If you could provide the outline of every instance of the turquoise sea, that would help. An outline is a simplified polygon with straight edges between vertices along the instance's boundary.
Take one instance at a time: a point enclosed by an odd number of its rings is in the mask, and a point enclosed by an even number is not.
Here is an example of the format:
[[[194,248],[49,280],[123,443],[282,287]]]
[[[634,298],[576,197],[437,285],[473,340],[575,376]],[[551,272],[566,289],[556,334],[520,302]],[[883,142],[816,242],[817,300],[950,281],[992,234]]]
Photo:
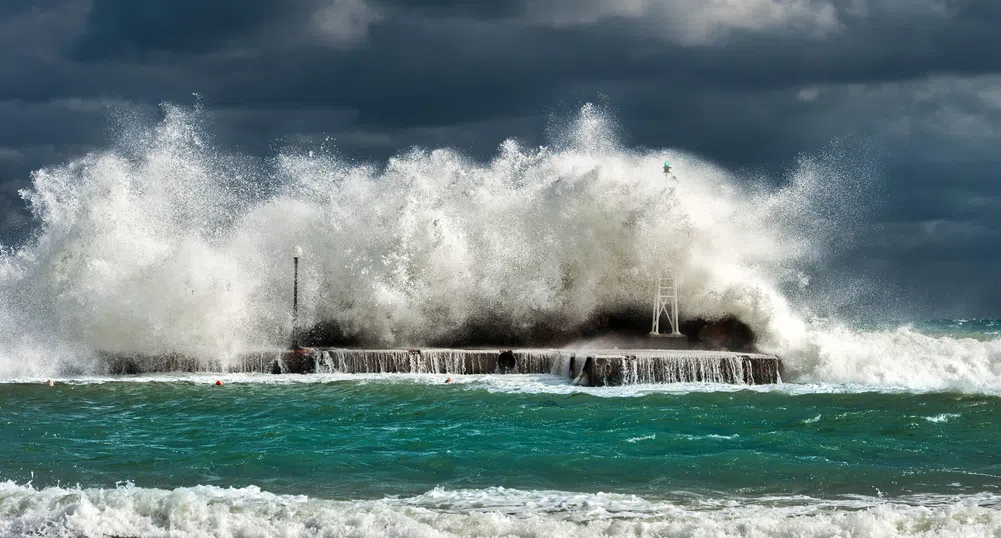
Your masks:
[[[106,378],[22,379],[0,384],[0,536],[896,536],[997,536],[1001,531],[1001,393],[981,390],[918,390],[890,386],[790,382],[757,387],[692,384],[606,388],[573,387],[557,376],[334,375],[285,376],[201,374]],[[958,322],[936,322],[942,339],[958,337]]]
[[[1001,321],[949,319],[912,324],[923,302],[910,281],[885,282],[870,263],[842,272],[857,239],[869,233],[882,179],[868,156],[840,143],[798,158],[774,178],[737,171],[680,150],[628,147],[616,120],[601,107],[586,103],[574,118],[552,118],[542,146],[507,139],[487,162],[455,148],[413,149],[378,164],[294,137],[276,144],[274,155],[250,157],[218,146],[211,113],[167,103],[158,118],[126,113],[104,146],[34,171],[21,194],[34,219],[24,243],[0,246],[0,537],[224,537],[749,537],[1001,537]],[[759,386],[677,384],[577,387],[558,375],[306,375],[170,374],[105,377],[100,355],[181,356],[224,371],[241,352],[281,348],[302,332],[327,344],[388,347],[516,345],[598,347],[647,331],[654,293],[666,299],[669,280],[682,319],[734,317],[763,351],[782,357],[782,384]],[[690,337],[732,348],[713,328],[694,329]]]

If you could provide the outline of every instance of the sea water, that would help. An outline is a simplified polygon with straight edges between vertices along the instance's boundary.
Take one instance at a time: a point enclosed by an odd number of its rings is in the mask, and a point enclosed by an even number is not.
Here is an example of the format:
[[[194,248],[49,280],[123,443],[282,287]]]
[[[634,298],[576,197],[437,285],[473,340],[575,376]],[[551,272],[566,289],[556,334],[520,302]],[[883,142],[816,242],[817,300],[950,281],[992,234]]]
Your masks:
[[[943,391],[923,392],[851,385],[788,384],[754,387],[702,384],[580,388],[557,376],[335,375],[199,375],[131,377],[30,380],[0,384],[0,534],[7,536],[710,536],[988,536],[1001,532],[1000,395]]]
[[[779,179],[739,174],[681,151],[625,148],[609,115],[588,105],[541,149],[506,141],[489,162],[477,162],[452,149],[416,149],[379,164],[358,164],[327,148],[285,148],[265,162],[216,149],[202,112],[167,105],[163,121],[153,126],[127,124],[108,148],[37,171],[23,194],[37,225],[26,242],[0,250],[0,536],[126,537],[403,536],[998,536],[1001,532],[1001,458],[998,454],[1001,399],[1001,325],[988,319],[861,324],[846,313],[863,302],[869,318],[897,319],[875,300],[886,285],[833,271],[831,261],[865,231],[880,182],[866,153],[838,145],[799,160]],[[679,277],[681,317],[736,315],[756,333],[760,350],[782,357],[784,383],[770,386],[683,384],[577,387],[559,375],[199,375],[102,376],[100,354],[178,355],[224,365],[248,351],[287,346],[291,321],[291,251],[301,245],[299,324],[322,326],[338,343],[388,347],[540,343],[538,335],[585,336],[622,312],[650,312],[654,281],[668,272]],[[666,156],[677,177],[660,171]]]

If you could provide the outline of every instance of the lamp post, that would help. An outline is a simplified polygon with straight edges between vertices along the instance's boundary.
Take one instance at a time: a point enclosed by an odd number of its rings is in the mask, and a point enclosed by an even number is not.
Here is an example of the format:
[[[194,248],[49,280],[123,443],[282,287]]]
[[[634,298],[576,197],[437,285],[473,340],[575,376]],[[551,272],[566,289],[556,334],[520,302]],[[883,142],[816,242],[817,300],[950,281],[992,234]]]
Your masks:
[[[299,259],[303,253],[301,246],[295,246],[293,250],[294,270],[293,306],[292,328],[293,342],[293,347],[298,349],[298,335],[297,331],[298,323],[298,273]]]

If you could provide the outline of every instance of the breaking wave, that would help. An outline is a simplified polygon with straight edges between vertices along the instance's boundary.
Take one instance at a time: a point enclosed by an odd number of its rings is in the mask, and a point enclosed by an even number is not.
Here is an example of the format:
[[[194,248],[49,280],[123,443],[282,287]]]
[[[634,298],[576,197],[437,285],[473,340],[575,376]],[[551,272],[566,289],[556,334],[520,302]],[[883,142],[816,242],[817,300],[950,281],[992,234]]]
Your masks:
[[[37,220],[36,234],[25,246],[0,253],[0,376],[17,377],[64,371],[87,373],[96,352],[176,353],[219,360],[251,349],[283,345],[289,340],[292,248],[302,245],[300,321],[338,342],[381,346],[535,344],[592,334],[624,320],[646,323],[654,279],[674,270],[682,283],[680,301],[683,317],[737,316],[755,331],[760,350],[781,354],[792,381],[938,387],[1001,387],[1001,343],[926,337],[909,330],[869,333],[810,323],[811,276],[822,275],[825,257],[847,247],[864,226],[874,182],[873,159],[836,144],[817,156],[801,158],[781,182],[735,174],[690,154],[672,150],[647,151],[622,147],[613,121],[599,108],[588,104],[543,147],[525,147],[509,139],[488,163],[476,162],[453,149],[413,150],[379,165],[357,165],[329,150],[286,150],[267,162],[225,154],[214,146],[200,110],[166,106],[164,120],[149,128],[132,125],[112,148],[33,173],[33,186],[22,193]],[[661,173],[663,159],[671,160],[676,179]]]
[[[651,502],[632,495],[509,490],[502,488],[451,491],[436,489],[416,497],[367,501],[331,501],[296,495],[275,495],[253,487],[239,489],[204,486],[164,490],[125,486],[111,489],[39,488],[0,482],[0,536],[40,535],[74,537],[133,536],[276,536],[299,537],[349,536],[708,536],[838,536],[842,535],[956,537],[994,536],[1001,531],[1001,515],[996,497],[988,494],[953,497],[922,496],[894,501],[870,498],[825,501],[802,497],[755,500],[691,498],[687,503]]]

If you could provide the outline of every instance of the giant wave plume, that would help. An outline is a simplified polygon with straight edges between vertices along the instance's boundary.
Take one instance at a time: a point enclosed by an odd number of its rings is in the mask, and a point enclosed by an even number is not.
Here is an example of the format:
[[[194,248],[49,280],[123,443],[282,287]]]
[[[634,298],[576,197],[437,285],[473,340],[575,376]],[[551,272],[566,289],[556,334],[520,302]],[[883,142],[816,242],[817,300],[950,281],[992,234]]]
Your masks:
[[[675,150],[632,150],[621,143],[613,117],[590,103],[554,130],[547,147],[525,147],[514,140],[505,141],[490,162],[478,162],[453,149],[414,149],[379,164],[357,164],[327,148],[291,148],[266,161],[227,154],[215,146],[201,109],[165,105],[163,119],[154,125],[129,124],[111,148],[34,172],[32,187],[22,193],[38,224],[32,240],[0,255],[0,373],[9,376],[86,369],[97,352],[176,353],[219,360],[252,349],[285,345],[291,324],[291,250],[301,244],[301,324],[319,327],[336,342],[383,346],[531,343],[589,333],[622,320],[647,319],[654,279],[675,272],[681,281],[680,302],[684,317],[738,317],[755,331],[760,349],[781,354],[794,379],[831,382],[895,381],[908,386],[979,382],[1001,359],[985,342],[970,368],[942,379],[937,355],[916,369],[895,355],[894,341],[910,347],[918,335],[887,333],[867,336],[840,326],[819,328],[810,323],[810,301],[789,299],[788,290],[807,287],[812,271],[863,227],[876,174],[870,155],[835,144],[813,156],[803,156],[779,181],[735,173],[691,154]],[[838,352],[838,330],[851,345],[848,355]],[[677,178],[665,177],[660,166],[670,159]],[[985,382],[1001,388],[1001,372]],[[939,339],[925,347],[950,347]]]

